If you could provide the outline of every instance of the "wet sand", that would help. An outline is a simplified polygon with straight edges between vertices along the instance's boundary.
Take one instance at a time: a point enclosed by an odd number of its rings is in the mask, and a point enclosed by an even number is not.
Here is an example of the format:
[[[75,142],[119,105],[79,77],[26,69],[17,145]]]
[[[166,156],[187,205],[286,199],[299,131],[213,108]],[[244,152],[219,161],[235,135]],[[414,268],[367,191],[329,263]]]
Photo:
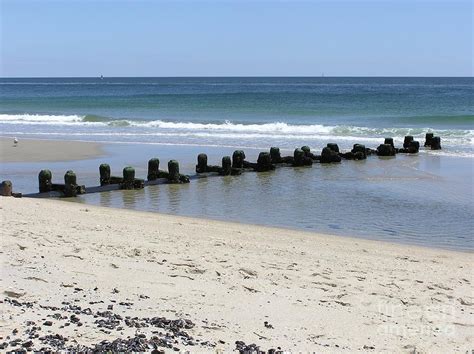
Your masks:
[[[20,137],[18,144],[14,144],[13,137],[0,137],[0,163],[15,162],[46,162],[83,160],[100,156],[103,153],[101,144],[93,142],[67,141],[51,140],[44,140],[24,139]]]
[[[1,256],[2,317],[0,324],[0,343],[18,340],[2,350],[12,350],[24,345],[38,350],[61,342],[64,347],[81,345],[92,347],[103,340],[141,336],[134,345],[154,337],[153,343],[167,343],[166,333],[173,333],[172,346],[190,351],[234,350],[237,342],[254,343],[267,351],[271,348],[296,351],[341,352],[463,352],[471,350],[474,338],[472,254],[273,228],[84,205],[64,201],[2,198],[0,202],[2,219]],[[157,317],[192,321],[168,322]]]

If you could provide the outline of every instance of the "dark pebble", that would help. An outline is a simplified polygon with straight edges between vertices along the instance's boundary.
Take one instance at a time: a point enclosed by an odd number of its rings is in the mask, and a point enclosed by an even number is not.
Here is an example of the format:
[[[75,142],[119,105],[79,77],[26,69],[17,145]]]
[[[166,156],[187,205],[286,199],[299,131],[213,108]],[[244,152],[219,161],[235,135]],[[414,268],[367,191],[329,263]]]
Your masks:
[[[23,347],[28,348],[32,346],[33,344],[34,343],[30,340],[31,341],[24,342],[22,345]]]
[[[33,302],[29,303],[21,303],[14,299],[8,299],[3,300],[12,306],[30,308],[36,306],[44,310],[50,311],[43,320],[43,325],[49,327],[53,325],[52,321],[45,319],[66,320],[61,324],[61,328],[67,327],[72,323],[82,327],[81,316],[91,316],[94,320],[91,330],[99,330],[109,335],[123,330],[125,326],[132,328],[147,328],[155,334],[150,340],[145,334],[137,334],[126,339],[118,338],[111,340],[105,340],[90,346],[85,346],[69,343],[67,338],[57,334],[40,335],[41,326],[34,326],[34,321],[25,321],[28,327],[25,331],[26,338],[13,340],[9,343],[0,343],[0,350],[7,348],[17,352],[35,351],[58,352],[144,352],[163,353],[158,347],[172,349],[179,352],[181,345],[190,346],[199,344],[203,347],[211,348],[215,347],[215,343],[194,339],[186,330],[194,328],[195,324],[187,319],[168,319],[164,317],[146,317],[142,318],[129,316],[123,317],[110,311],[114,308],[109,306],[108,310],[92,312],[90,308],[83,309],[77,305],[75,300],[71,302],[63,301],[60,307],[41,305]],[[133,302],[118,302],[123,306],[132,306]],[[34,347],[33,341],[36,337],[41,345]],[[117,303],[116,299],[109,302]],[[152,329],[162,329],[157,331]],[[149,298],[144,296],[141,298]]]

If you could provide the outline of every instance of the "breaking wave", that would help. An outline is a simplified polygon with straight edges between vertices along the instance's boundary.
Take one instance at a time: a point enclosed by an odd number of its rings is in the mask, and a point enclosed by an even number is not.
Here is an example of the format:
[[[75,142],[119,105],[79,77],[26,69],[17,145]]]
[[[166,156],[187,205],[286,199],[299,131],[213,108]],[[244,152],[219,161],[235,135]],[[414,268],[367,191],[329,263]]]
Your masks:
[[[61,124],[80,123],[84,121],[85,116],[71,115],[50,115],[28,114],[0,114],[0,123],[23,124]]]
[[[377,141],[381,138],[389,136],[399,141],[406,135],[411,135],[422,138],[426,132],[432,131],[442,136],[444,141],[454,145],[465,145],[472,146],[474,142],[474,130],[468,129],[438,129],[434,130],[429,127],[369,127],[346,125],[298,124],[291,124],[283,122],[276,122],[253,124],[234,123],[229,121],[220,123],[182,122],[178,121],[113,119],[96,115],[55,115],[33,114],[0,114],[0,124],[20,126],[24,125],[53,126],[56,132],[64,126],[66,135],[73,133],[70,128],[85,128],[78,133],[86,135],[105,134],[112,136],[164,136],[180,138],[195,137],[221,139],[278,139],[282,140],[325,139],[346,140],[363,139],[367,141]]]

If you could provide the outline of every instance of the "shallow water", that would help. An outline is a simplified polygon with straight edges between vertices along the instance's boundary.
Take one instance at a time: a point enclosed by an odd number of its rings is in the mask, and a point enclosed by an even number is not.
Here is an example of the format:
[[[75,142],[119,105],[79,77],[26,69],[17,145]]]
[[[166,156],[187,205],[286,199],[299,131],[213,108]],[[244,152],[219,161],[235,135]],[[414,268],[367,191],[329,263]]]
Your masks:
[[[356,142],[374,148],[386,137],[392,137],[399,147],[405,135],[412,135],[423,144],[425,132],[431,131],[440,136],[443,150],[437,151],[421,150],[417,156],[398,155],[395,159],[370,158],[366,161],[345,161],[335,166],[315,165],[311,168],[282,168],[270,173],[247,173],[243,176],[197,180],[188,185],[161,185],[138,191],[121,191],[81,196],[75,201],[103,205],[302,229],[330,233],[465,250],[473,250],[473,215],[474,109],[472,104],[474,78],[323,78],[235,77],[231,78],[48,78],[0,78],[0,133],[5,136],[40,138],[67,140],[106,141],[106,156],[85,161],[19,164],[3,164],[0,169],[0,178],[12,180],[17,191],[34,193],[37,189],[37,173],[44,168],[51,168],[56,182],[62,182],[65,171],[71,169],[77,173],[79,183],[89,186],[98,184],[98,165],[105,161],[111,165],[113,174],[120,176],[123,166],[134,165],[138,177],[145,177],[148,158],[159,157],[165,170],[168,159],[179,159],[183,173],[193,173],[197,153],[208,153],[210,164],[219,164],[223,155],[231,155],[236,148],[244,148],[249,160],[255,161],[259,151],[278,145],[289,156],[295,147],[308,145],[318,152],[329,142],[337,142],[342,149],[348,149]]]
[[[191,181],[188,185],[166,185],[152,186],[136,191],[117,191],[84,195],[72,200],[84,203],[164,213],[301,229],[318,232],[461,250],[474,250],[473,232],[474,228],[473,178],[473,160],[469,158],[458,158],[425,154],[411,155],[398,154],[395,158],[370,157],[365,161],[344,161],[340,164],[328,165],[315,164],[311,167],[294,168],[283,167],[271,172],[261,173],[250,172],[239,176],[205,178]],[[169,159],[174,158],[180,160],[182,172],[193,174],[196,156],[202,151],[208,154],[210,164],[218,164],[223,154],[231,155],[233,148],[159,146],[135,144],[112,144],[105,146],[108,156],[91,160],[65,163],[7,164],[2,169],[2,179],[8,177],[14,181],[16,190],[33,192],[37,187],[37,172],[46,166],[52,169],[55,180],[60,181],[65,170],[72,168],[77,172],[79,184],[98,185],[98,165],[103,162],[110,163],[114,174],[119,175],[123,166],[130,164],[136,167],[137,177],[146,177],[147,159],[158,156],[164,170]],[[255,160],[259,150],[245,150],[249,160]]]

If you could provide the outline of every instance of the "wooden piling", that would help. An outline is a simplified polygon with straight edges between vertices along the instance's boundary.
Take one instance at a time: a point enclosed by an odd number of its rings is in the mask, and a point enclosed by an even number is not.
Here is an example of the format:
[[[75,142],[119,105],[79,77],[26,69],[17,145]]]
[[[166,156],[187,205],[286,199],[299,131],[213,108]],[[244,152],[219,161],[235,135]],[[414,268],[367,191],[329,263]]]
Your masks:
[[[433,137],[431,140],[431,150],[440,150],[441,148],[441,138],[439,137]]]
[[[359,160],[366,159],[367,157],[367,151],[365,145],[359,144],[354,144],[352,149],[351,152],[355,155],[355,159]]]
[[[388,144],[392,146],[394,148],[395,148],[394,143],[394,142],[393,138],[385,138],[384,140],[384,144]]]
[[[64,192],[64,197],[73,197],[77,196],[78,192],[77,179],[76,174],[71,170],[69,170],[65,173],[64,178],[64,183],[65,181],[63,193]]]
[[[334,143],[328,143],[327,146],[328,148],[337,153],[341,152],[339,150],[338,144]]]
[[[223,176],[227,176],[232,174],[232,164],[230,156],[224,156],[222,159],[222,166],[219,172],[219,174]]]
[[[257,160],[257,164],[255,168],[255,171],[259,172],[263,172],[268,171],[275,169],[274,165],[272,164],[272,160],[270,154],[267,152],[260,152]]]
[[[135,179],[135,170],[132,166],[128,166],[123,169],[123,174],[122,189],[127,189],[129,190],[134,189]]]
[[[426,133],[425,137],[425,141],[424,145],[425,147],[427,146],[431,146],[432,140],[434,136],[434,134],[432,133]]]
[[[380,156],[395,156],[396,152],[394,148],[389,144],[381,144],[377,149],[377,155]]]
[[[277,164],[282,163],[282,159],[280,151],[281,150],[277,147],[272,147],[271,146],[270,151],[271,160],[273,164]]]
[[[407,152],[410,153],[418,153],[420,145],[418,141],[411,141],[407,149]]]
[[[336,147],[334,146],[331,147],[327,146],[322,149],[320,162],[324,164],[327,163],[334,163],[341,162],[341,158],[339,155],[338,151],[336,151]],[[337,147],[337,144],[333,144],[336,145]],[[337,149],[338,150],[338,146]]]
[[[52,190],[52,174],[50,170],[45,169],[40,171],[38,176],[39,184],[39,191],[40,193],[49,192]]]
[[[102,186],[107,185],[111,183],[111,170],[109,165],[105,163],[104,163],[99,166],[100,180],[100,185]]]
[[[404,140],[403,147],[404,148],[406,149],[414,139],[413,136],[405,136]]]
[[[242,150],[235,150],[232,156],[232,167],[235,168],[244,168],[244,161],[246,157],[244,151]]]
[[[148,181],[152,181],[158,179],[160,175],[159,167],[160,163],[160,160],[157,158],[153,158],[148,161],[148,168],[147,179]]]
[[[208,158],[206,154],[202,153],[200,154],[199,154],[197,158],[196,173],[203,173],[207,172],[208,168]]]
[[[168,179],[171,181],[175,181],[178,182],[179,180],[179,163],[175,160],[170,160],[168,163],[168,171],[169,175]]]

